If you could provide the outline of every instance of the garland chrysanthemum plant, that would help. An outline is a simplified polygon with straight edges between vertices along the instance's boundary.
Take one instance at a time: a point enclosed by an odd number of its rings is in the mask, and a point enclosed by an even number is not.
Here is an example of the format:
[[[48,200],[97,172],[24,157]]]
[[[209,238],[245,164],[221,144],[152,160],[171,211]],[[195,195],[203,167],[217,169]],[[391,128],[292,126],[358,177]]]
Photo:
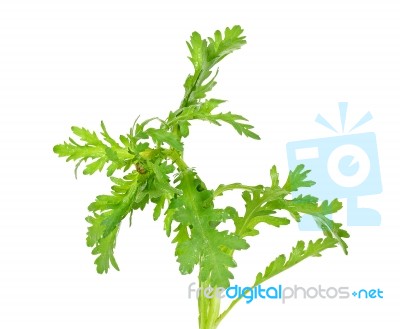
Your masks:
[[[222,32],[216,31],[213,37],[204,39],[195,31],[187,44],[194,70],[186,79],[184,97],[179,107],[165,118],[151,118],[141,122],[136,121],[132,129],[117,140],[111,137],[102,121],[100,133],[92,132],[85,128],[72,127],[72,131],[77,137],[54,147],[54,152],[68,161],[77,161],[76,170],[84,163],[83,174],[88,175],[105,170],[113,185],[109,194],[99,195],[89,206],[87,244],[92,249],[98,273],[107,273],[111,265],[119,270],[114,254],[118,233],[123,219],[131,220],[132,214],[150,205],[154,206],[153,219],[163,217],[165,233],[176,246],[175,253],[180,272],[185,275],[197,270],[200,289],[211,288],[228,288],[233,277],[231,270],[236,266],[235,253],[249,248],[248,239],[259,234],[258,227],[263,224],[278,227],[300,221],[302,214],[312,215],[324,236],[314,241],[298,241],[288,256],[280,255],[258,274],[250,287],[255,287],[309,257],[320,256],[323,250],[340,246],[346,255],[348,246],[344,240],[349,234],[327,216],[341,209],[341,203],[337,200],[319,202],[318,198],[310,195],[291,197],[291,193],[316,184],[306,178],[309,172],[302,164],[290,171],[286,180],[282,184],[275,166],[270,169],[271,186],[250,186],[239,183],[222,184],[214,188],[208,187],[198,174],[184,159],[184,140],[189,136],[191,121],[202,120],[216,125],[229,124],[238,133],[252,139],[260,139],[244,116],[228,112],[218,112],[218,108],[224,101],[206,96],[216,84],[217,64],[232,52],[241,48],[246,42],[241,26],[235,26]],[[198,296],[199,329],[216,328],[233,307],[243,296],[233,300],[224,312],[220,310],[220,299],[215,292],[211,299],[202,294]],[[229,190],[241,190],[245,209],[243,213],[239,213],[233,206],[218,209],[213,202]],[[220,229],[220,223],[233,222],[232,231]]]

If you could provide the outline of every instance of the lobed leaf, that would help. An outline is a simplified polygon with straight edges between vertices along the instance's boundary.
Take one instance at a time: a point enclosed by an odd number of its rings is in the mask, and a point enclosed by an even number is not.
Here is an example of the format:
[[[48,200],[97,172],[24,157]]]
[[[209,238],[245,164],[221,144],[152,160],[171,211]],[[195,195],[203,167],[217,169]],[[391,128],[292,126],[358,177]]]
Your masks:
[[[53,151],[61,157],[67,157],[66,161],[77,161],[76,171],[82,162],[86,162],[89,160],[93,160],[92,162],[88,163],[82,173],[86,175],[91,175],[97,171],[102,171],[105,165],[108,163],[107,175],[110,176],[118,169],[125,167],[133,157],[126,146],[122,146],[117,142],[111,138],[107,131],[103,122],[101,122],[102,133],[105,143],[101,140],[99,138],[95,132],[91,132],[85,128],[73,127],[71,129],[74,134],[79,137],[83,144],[79,144],[70,138],[69,143],[67,142],[54,146]]]
[[[225,287],[229,287],[229,280],[234,277],[228,268],[237,266],[228,250],[238,250],[247,249],[249,246],[245,240],[234,234],[217,230],[218,223],[225,220],[232,213],[231,209],[223,210],[214,208],[212,201],[213,196],[212,192],[206,189],[193,171],[187,170],[181,174],[178,187],[183,193],[172,201],[169,209],[174,212],[172,214],[173,219],[179,223],[179,227],[178,234],[174,240],[177,244],[176,251],[177,260],[180,264],[180,270],[182,274],[188,274],[192,272],[195,265],[200,264],[200,276],[202,280],[208,280],[212,286]]]
[[[309,257],[317,257],[321,256],[321,252],[327,249],[334,248],[337,246],[338,242],[337,240],[331,237],[327,237],[323,239],[321,238],[315,241],[309,241],[306,248],[304,241],[298,241],[295,247],[294,246],[288,258],[282,254],[280,255],[266,267],[265,271],[257,274],[255,281],[253,286],[257,286],[269,279],[286,270]]]

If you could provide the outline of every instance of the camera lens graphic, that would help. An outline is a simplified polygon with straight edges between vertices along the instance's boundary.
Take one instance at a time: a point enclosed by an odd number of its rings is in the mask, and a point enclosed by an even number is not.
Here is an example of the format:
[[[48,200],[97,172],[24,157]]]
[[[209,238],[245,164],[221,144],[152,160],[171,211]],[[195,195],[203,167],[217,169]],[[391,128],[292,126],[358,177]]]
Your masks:
[[[358,146],[351,144],[346,144],[340,146],[333,150],[328,159],[327,165],[328,173],[332,180],[337,184],[344,187],[356,187],[363,183],[367,178],[370,172],[370,166],[371,168],[370,160],[366,152]]]

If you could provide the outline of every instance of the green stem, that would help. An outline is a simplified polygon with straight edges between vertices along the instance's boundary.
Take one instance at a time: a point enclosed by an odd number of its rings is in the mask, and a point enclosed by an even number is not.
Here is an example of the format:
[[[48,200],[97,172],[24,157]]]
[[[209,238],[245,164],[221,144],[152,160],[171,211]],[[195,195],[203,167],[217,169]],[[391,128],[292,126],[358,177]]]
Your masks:
[[[231,310],[241,299],[242,298],[238,298],[231,302],[231,303],[225,311],[216,319],[215,324],[215,329],[220,323],[226,316]]]
[[[215,321],[215,327],[213,328],[217,328],[217,327],[220,323],[232,309],[243,297],[241,296],[233,300],[225,310],[225,311],[222,312]],[[253,284],[255,285],[251,286],[251,289],[253,289],[260,284]],[[266,278],[265,282],[267,280]]]
[[[199,329],[216,329],[218,325],[217,321],[220,315],[220,299],[216,293],[216,288],[213,289],[213,293],[212,298],[207,298],[204,293],[204,292],[209,286],[208,282],[202,282],[200,285],[200,294],[198,299],[199,321]]]
[[[177,165],[180,170],[180,171],[184,171],[188,169],[189,167],[185,162],[181,156],[178,151],[174,150],[165,150],[164,149],[163,154],[169,158]]]
[[[207,325],[208,305],[208,301],[203,292],[205,288],[205,284],[201,282],[200,287],[200,293],[198,299],[199,320],[199,328],[202,329],[207,329],[206,325]]]
[[[219,316],[220,306],[220,297],[219,299],[216,293],[216,289],[214,289],[214,293],[213,298],[209,300],[209,304],[207,320],[207,329],[214,329],[218,328],[216,322]]]
[[[166,123],[166,125],[169,129],[170,128],[178,122],[182,120],[186,120],[193,119],[193,117],[191,117],[186,114],[182,116],[181,114],[183,113],[180,113],[180,115],[171,120]]]
[[[180,111],[180,110],[188,105],[188,102],[192,94],[196,89],[198,87],[199,81],[201,86],[202,81],[200,78],[203,72],[203,71],[201,68],[200,71],[198,73],[194,83],[193,84],[190,88],[189,92],[185,95],[180,105],[180,107],[178,111]],[[195,71],[194,76],[196,73]],[[178,114],[179,116],[179,113]]]

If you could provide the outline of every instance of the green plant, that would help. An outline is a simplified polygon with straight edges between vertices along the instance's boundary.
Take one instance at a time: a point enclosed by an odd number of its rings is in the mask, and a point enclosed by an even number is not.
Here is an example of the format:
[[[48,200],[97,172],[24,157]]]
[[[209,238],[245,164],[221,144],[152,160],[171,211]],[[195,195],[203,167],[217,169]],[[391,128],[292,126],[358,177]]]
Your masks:
[[[98,273],[107,273],[111,265],[118,270],[118,266],[114,256],[114,250],[121,223],[126,217],[131,218],[133,212],[154,203],[154,220],[164,215],[164,228],[168,237],[173,236],[172,242],[176,244],[176,256],[181,274],[188,274],[198,269],[199,287],[227,288],[233,276],[230,269],[236,266],[234,252],[249,248],[246,238],[259,235],[258,226],[263,223],[277,227],[290,224],[290,218],[299,221],[302,214],[312,215],[324,234],[323,238],[306,243],[299,240],[288,257],[280,255],[266,267],[265,271],[258,273],[253,284],[254,287],[311,256],[320,256],[322,251],[340,245],[347,255],[347,246],[343,238],[349,237],[348,233],[326,216],[341,209],[341,203],[337,200],[319,202],[318,198],[310,195],[302,195],[292,198],[291,193],[313,185],[307,178],[308,171],[301,165],[290,172],[284,184],[280,184],[278,173],[275,166],[270,170],[271,186],[250,186],[239,183],[220,185],[214,189],[208,188],[193,168],[186,164],[183,157],[183,139],[189,136],[191,120],[202,120],[219,126],[223,123],[231,125],[239,134],[255,139],[259,137],[244,117],[230,112],[216,113],[216,108],[225,101],[218,99],[206,99],[206,95],[216,84],[215,79],[218,71],[213,68],[225,57],[246,43],[242,27],[226,28],[224,35],[217,30],[212,38],[203,39],[197,31],[192,34],[188,45],[194,72],[188,76],[184,84],[185,91],[183,99],[178,109],[170,113],[166,119],[152,118],[135,124],[128,134],[119,136],[119,142],[109,135],[102,121],[100,136],[84,128],[72,127],[72,131],[79,139],[79,143],[72,139],[54,147],[54,152],[68,161],[77,161],[76,170],[85,161],[84,175],[91,175],[107,166],[106,172],[113,184],[110,195],[100,195],[87,207],[91,213],[86,219],[89,225],[87,236],[87,245],[93,248]],[[209,300],[202,295],[198,298],[199,328],[215,328],[240,299],[235,299],[224,312],[220,313],[220,300],[215,296]],[[239,214],[234,207],[218,208],[214,205],[214,200],[230,190],[241,190],[245,208],[244,214]],[[219,229],[220,223],[233,220],[234,232]],[[118,170],[126,172],[121,179],[113,175]]]

